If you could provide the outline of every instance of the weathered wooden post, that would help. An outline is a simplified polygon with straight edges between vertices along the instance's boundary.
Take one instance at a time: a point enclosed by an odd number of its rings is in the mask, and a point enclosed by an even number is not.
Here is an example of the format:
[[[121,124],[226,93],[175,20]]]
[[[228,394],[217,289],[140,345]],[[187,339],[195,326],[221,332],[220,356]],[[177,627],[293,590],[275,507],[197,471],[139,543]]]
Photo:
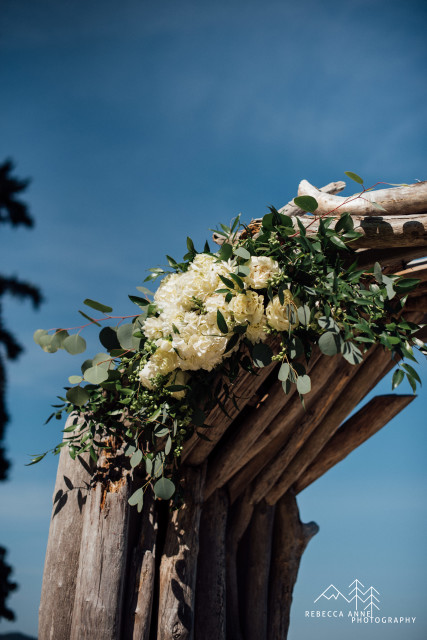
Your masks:
[[[377,396],[350,418],[349,414],[396,363],[380,346],[369,348],[361,364],[354,367],[339,357],[328,357],[316,350],[309,364],[313,382],[303,408],[297,393],[284,394],[273,364],[262,368],[257,376],[245,373],[234,382],[240,401],[238,406],[228,398],[222,411],[217,405],[209,416],[209,441],[191,437],[182,454],[183,506],[174,512],[148,490],[141,514],[128,505],[128,498],[142,482],[120,450],[101,457],[96,468],[87,456],[73,462],[64,449],[61,453],[55,490],[40,609],[39,640],[281,640],[287,637],[293,588],[304,549],[319,527],[315,523],[301,524],[295,496],[355,449],[410,403],[415,396],[399,395]],[[406,318],[419,324],[427,312],[427,262],[407,267],[409,259],[427,255],[427,184],[417,186],[374,193],[376,202],[387,208],[390,218],[374,216],[368,202],[355,201],[352,212],[364,235],[357,242],[360,265],[371,265],[379,258],[390,272],[423,280],[408,300]],[[320,192],[303,180],[301,193],[315,196],[324,212],[338,206],[335,194],[343,188],[343,183],[331,183]],[[283,209],[289,215],[297,215],[305,225],[317,226],[291,203]]]

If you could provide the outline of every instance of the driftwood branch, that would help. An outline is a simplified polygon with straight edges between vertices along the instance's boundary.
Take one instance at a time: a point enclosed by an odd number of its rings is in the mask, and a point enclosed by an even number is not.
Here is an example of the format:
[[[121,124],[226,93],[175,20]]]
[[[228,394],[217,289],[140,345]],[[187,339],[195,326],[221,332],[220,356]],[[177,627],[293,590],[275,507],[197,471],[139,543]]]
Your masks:
[[[337,464],[384,426],[410,403],[415,399],[415,395],[392,395],[376,396],[341,426],[321,451],[317,457],[293,487],[296,494],[300,492]]]
[[[366,192],[359,197],[360,192],[352,196],[344,197],[324,193],[312,185],[306,180],[301,180],[297,195],[308,195],[314,197],[318,203],[317,215],[324,215],[338,208],[340,213],[347,212],[352,215],[369,216],[378,216],[378,209],[371,202],[375,202],[386,210],[386,215],[413,215],[427,212],[427,181],[405,186]]]

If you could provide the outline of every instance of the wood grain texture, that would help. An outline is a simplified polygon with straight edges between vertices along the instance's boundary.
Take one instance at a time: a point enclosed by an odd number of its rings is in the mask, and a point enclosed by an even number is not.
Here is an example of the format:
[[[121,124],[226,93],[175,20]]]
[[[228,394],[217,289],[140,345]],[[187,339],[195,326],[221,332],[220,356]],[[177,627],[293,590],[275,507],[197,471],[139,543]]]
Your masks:
[[[125,616],[123,628],[122,640],[149,640],[152,612],[155,578],[157,546],[158,518],[155,499],[151,491],[146,491],[142,513],[139,519],[139,533],[136,544],[133,548],[127,573],[127,588],[125,606]]]
[[[306,524],[301,523],[298,508],[295,497],[292,493],[287,493],[278,503],[276,507],[273,538],[268,611],[268,627],[267,640],[286,640],[288,632],[293,589],[296,581],[302,555],[309,541],[319,530],[317,524],[313,522]]]
[[[334,434],[342,422],[354,408],[375,386],[389,370],[395,366],[396,361],[392,361],[389,353],[384,351],[380,346],[372,348],[372,353],[363,364],[354,367],[355,371],[351,383],[345,387],[345,392],[338,397],[334,396],[334,403],[328,402],[330,408],[327,414],[323,413],[322,419],[317,421],[316,427],[305,439],[298,451],[284,469],[281,474],[265,496],[268,503],[273,504],[297,481],[328,441]]]
[[[405,215],[427,213],[427,181],[409,185],[404,187],[397,187],[372,191],[363,193],[363,197],[355,199],[354,196],[343,197],[324,193],[312,185],[306,180],[302,180],[299,185],[298,195],[308,195],[314,197],[318,203],[317,215],[325,215],[340,206],[340,212],[348,212],[352,215],[377,216],[379,211],[371,202],[375,202],[386,209],[385,215]]]
[[[378,431],[415,399],[416,395],[399,395],[389,394],[375,397],[344,423],[332,437],[293,487],[293,491],[297,494],[316,480],[346,457],[354,450]]]
[[[275,362],[267,367],[260,368],[257,375],[242,371],[234,385],[230,385],[230,390],[235,394],[237,401],[237,408],[231,398],[224,401],[225,413],[218,404],[210,413],[205,423],[212,425],[209,431],[209,442],[201,439],[195,434],[185,445],[182,456],[182,461],[189,465],[197,466],[203,463],[235,418],[251,399],[259,387],[275,367]],[[276,337],[268,341],[273,350],[280,343]]]
[[[183,481],[185,501],[181,508],[173,512],[169,520],[160,567],[159,604],[157,615],[158,626],[157,640],[191,640],[194,636],[194,608],[197,562],[199,547],[199,528],[205,477],[205,466],[195,469],[189,467],[183,470]]]
[[[249,537],[244,606],[245,612],[243,625],[245,640],[265,640],[267,633],[268,607],[268,600],[272,546],[272,539],[275,508],[263,501],[256,505],[248,530]]]
[[[200,542],[197,569],[195,613],[195,640],[226,640],[226,532],[229,502],[227,492],[223,489],[217,489],[203,507],[200,524]]]
[[[237,571],[237,552],[239,544],[250,522],[254,508],[250,501],[250,487],[243,494],[230,511],[227,533],[226,576],[227,576],[226,595],[227,623],[227,638],[231,638],[234,640],[244,640],[242,632],[242,624],[244,613],[240,611],[238,582]]]
[[[294,384],[290,393],[286,395],[283,390],[282,383],[275,378],[263,400],[241,419],[236,420],[233,426],[233,434],[228,439],[210,458],[208,467],[205,494],[206,499],[217,487],[222,486],[251,460],[255,457],[262,448],[266,438],[262,438],[263,433],[277,416],[285,414],[290,415],[295,408],[301,406]],[[311,374],[320,357],[320,352],[316,347],[306,371]],[[270,429],[267,440],[271,440],[272,434]]]
[[[80,549],[80,556],[71,629],[70,640],[92,640],[97,637],[106,640],[119,640],[122,620],[124,584],[127,560],[129,512],[128,499],[131,493],[131,485],[129,473],[125,471],[121,478],[105,486],[99,481],[90,492],[85,509]]]
[[[53,506],[45,562],[39,616],[39,640],[55,640],[61,638],[69,638],[70,633],[80,552],[80,545],[84,512],[92,470],[89,455],[87,454],[72,460],[65,446],[60,453],[53,499]],[[74,417],[70,416],[65,426],[71,426]]]

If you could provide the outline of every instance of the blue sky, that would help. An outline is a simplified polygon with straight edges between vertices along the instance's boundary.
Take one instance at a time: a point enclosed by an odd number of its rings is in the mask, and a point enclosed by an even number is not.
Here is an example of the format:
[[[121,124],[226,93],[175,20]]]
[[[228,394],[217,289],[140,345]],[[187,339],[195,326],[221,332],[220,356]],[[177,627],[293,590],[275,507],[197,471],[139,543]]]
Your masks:
[[[59,423],[42,424],[69,374],[77,373],[81,362],[64,353],[44,354],[31,340],[35,328],[79,325],[77,310],[85,297],[101,300],[124,314],[133,312],[127,297],[142,282],[149,267],[162,264],[164,255],[183,256],[187,234],[200,246],[210,228],[242,212],[245,220],[264,214],[269,203],[279,207],[295,195],[302,177],[319,186],[343,178],[345,169],[358,172],[369,185],[377,181],[408,182],[426,178],[426,83],[425,4],[414,1],[356,0],[352,2],[221,0],[214,2],[158,0],[91,1],[2,0],[0,30],[0,79],[3,96],[0,106],[0,160],[10,156],[17,162],[17,175],[34,179],[26,195],[37,224],[34,231],[2,229],[0,271],[32,280],[43,288],[46,302],[37,314],[26,304],[10,300],[4,305],[7,322],[27,349],[18,363],[9,365],[8,407],[12,417],[6,441],[13,466],[9,481],[0,485],[0,543],[7,546],[20,589],[10,601],[18,616],[17,623],[0,623],[0,631],[15,630],[36,634],[36,620],[56,463],[56,458],[26,469],[27,455],[52,447],[60,437]],[[426,393],[424,389],[405,412],[300,497],[302,520],[317,520],[321,530],[305,553],[295,594],[290,640],[308,637],[342,639],[343,629],[333,622],[304,619],[304,611],[330,582],[348,585],[355,577],[384,590],[384,612],[417,616],[416,624],[403,630],[409,640],[425,638],[427,625],[422,597],[426,555],[423,532],[426,524],[425,414]],[[380,625],[370,629],[345,625],[346,638],[402,638],[400,625]],[[382,393],[390,392],[390,381],[381,384]],[[88,348],[98,351],[94,339]],[[427,367],[419,366],[426,380]]]

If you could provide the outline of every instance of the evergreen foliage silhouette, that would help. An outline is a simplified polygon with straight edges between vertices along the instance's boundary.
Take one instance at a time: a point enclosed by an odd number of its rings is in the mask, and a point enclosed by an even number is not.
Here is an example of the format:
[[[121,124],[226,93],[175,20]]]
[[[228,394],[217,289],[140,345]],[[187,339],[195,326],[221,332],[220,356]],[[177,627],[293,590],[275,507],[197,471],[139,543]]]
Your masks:
[[[19,280],[14,276],[0,275],[0,480],[6,480],[9,466],[10,466],[5,454],[5,448],[1,446],[4,439],[6,425],[9,419],[5,405],[6,387],[6,378],[5,359],[13,360],[17,358],[23,349],[15,337],[4,325],[2,307],[3,296],[10,295],[23,299],[29,299],[36,309],[43,299],[39,288],[27,282]],[[15,167],[11,160],[6,160],[0,167],[0,223],[10,224],[13,228],[21,225],[31,228],[35,224],[26,204],[16,197],[27,188],[30,180],[20,180],[11,175]],[[6,599],[9,593],[16,588],[16,584],[9,581],[9,577],[12,570],[4,561],[5,549],[0,546],[0,618],[15,619],[12,611],[6,607]]]

